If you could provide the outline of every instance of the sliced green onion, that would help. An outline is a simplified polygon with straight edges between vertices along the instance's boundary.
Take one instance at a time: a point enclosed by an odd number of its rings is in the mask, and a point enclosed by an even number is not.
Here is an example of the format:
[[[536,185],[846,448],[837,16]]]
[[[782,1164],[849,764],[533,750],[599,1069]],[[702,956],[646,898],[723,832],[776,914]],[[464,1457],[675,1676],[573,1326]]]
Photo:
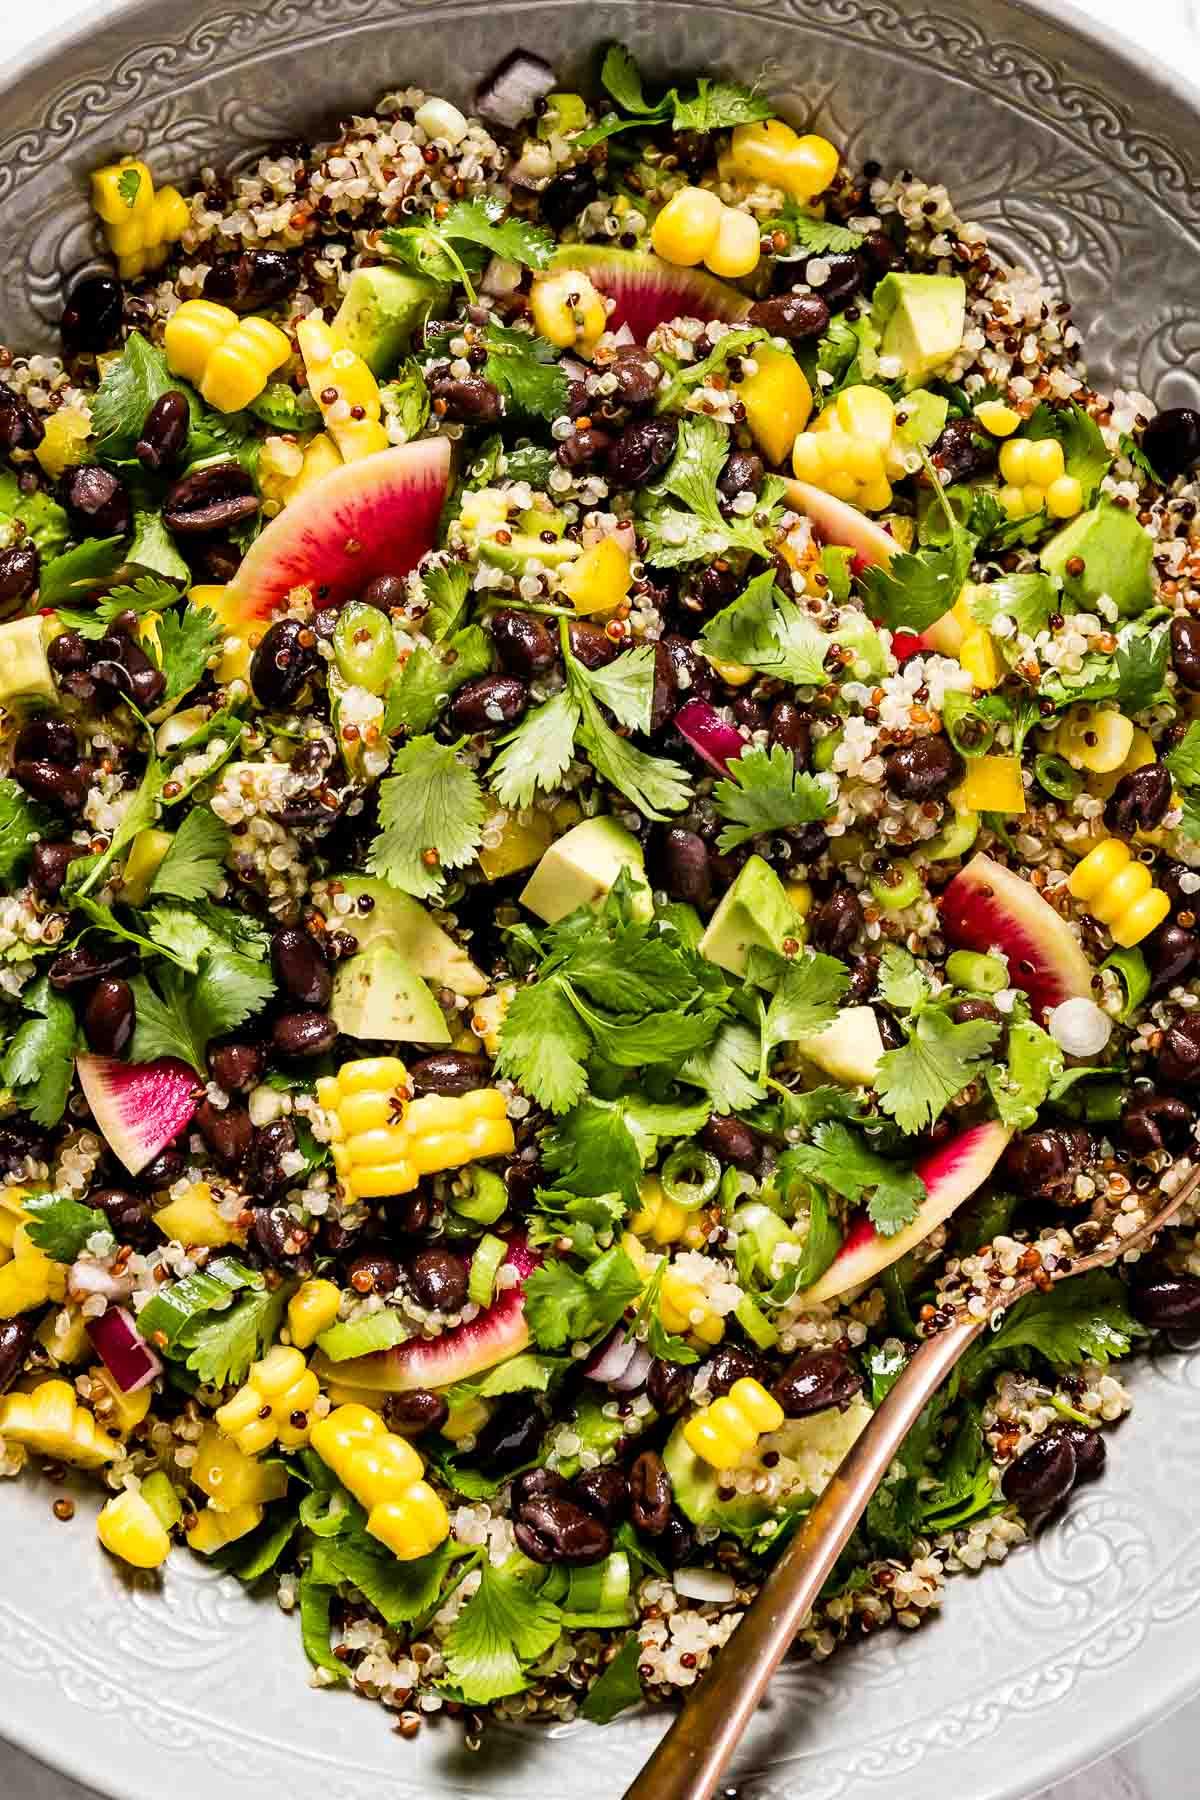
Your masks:
[[[169,1531],[181,1521],[183,1509],[178,1495],[168,1476],[163,1471],[156,1471],[143,1479],[140,1490],[141,1496],[151,1508],[165,1530]]]
[[[632,1579],[629,1557],[623,1552],[613,1552],[600,1563],[569,1569],[564,1609],[576,1614],[584,1615],[590,1623],[593,1615],[619,1612],[630,1603]]]
[[[871,875],[869,882],[872,893],[879,904],[887,911],[899,911],[916,903],[926,891],[923,880],[912,863],[906,859],[899,859],[880,875]]]
[[[957,707],[946,704],[942,715],[947,735],[956,750],[969,759],[985,755],[992,747],[996,733],[996,721],[969,702],[965,706]],[[954,696],[946,694],[946,703],[950,702]]]
[[[812,748],[811,758],[813,769],[817,772],[824,772],[831,769],[835,752],[842,741],[843,735],[841,727],[816,739]]]
[[[1150,974],[1142,951],[1136,947],[1114,950],[1100,967],[1116,969],[1125,993],[1125,1002],[1118,1016],[1118,1022],[1127,1023],[1142,1005],[1150,990]]]
[[[963,811],[954,815],[938,834],[921,845],[922,853],[931,861],[952,860],[964,855],[976,839],[980,826],[980,815],[973,811]]]
[[[1082,786],[1082,777],[1063,757],[1052,753],[1043,753],[1036,756],[1034,763],[1035,778],[1044,791],[1056,799],[1069,802],[1078,794]]]
[[[760,1349],[771,1349],[778,1341],[778,1332],[750,1296],[743,1294],[735,1310],[736,1319],[753,1343]]]
[[[714,1197],[720,1186],[722,1171],[717,1157],[695,1145],[680,1147],[670,1155],[660,1171],[660,1180],[664,1194],[670,1201],[686,1210],[696,1210]]]
[[[999,958],[991,955],[968,951],[954,951],[947,957],[946,974],[954,986],[985,994],[998,993],[1009,985],[1007,965]]]
[[[381,694],[397,659],[397,651],[390,619],[381,609],[366,602],[353,601],[342,607],[333,635],[333,649],[339,671],[349,684],[361,686],[374,694]]]
[[[472,1258],[468,1280],[468,1299],[482,1307],[490,1306],[493,1296],[497,1272],[507,1257],[508,1245],[504,1240],[492,1234],[487,1234],[480,1241]]]
[[[508,1205],[507,1189],[503,1179],[493,1171],[478,1167],[471,1170],[471,1185],[465,1193],[452,1195],[451,1204],[454,1211],[481,1225],[491,1225],[502,1216]]]
[[[319,1335],[315,1343],[330,1362],[341,1362],[392,1348],[405,1341],[411,1334],[397,1312],[384,1309],[351,1321],[335,1324]]]

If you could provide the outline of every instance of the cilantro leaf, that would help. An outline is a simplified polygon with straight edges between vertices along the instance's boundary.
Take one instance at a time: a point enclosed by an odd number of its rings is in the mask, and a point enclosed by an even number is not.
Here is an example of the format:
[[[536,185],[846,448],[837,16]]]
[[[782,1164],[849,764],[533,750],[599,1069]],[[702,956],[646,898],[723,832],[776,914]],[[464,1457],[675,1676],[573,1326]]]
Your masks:
[[[142,179],[141,172],[133,165],[122,170],[116,183],[119,196],[128,209],[132,210],[137,201]]]
[[[107,584],[125,561],[124,540],[118,536],[104,539],[90,538],[43,564],[38,590],[39,606],[58,609],[64,600],[85,595]],[[77,619],[73,614],[70,622],[77,626]]]
[[[583,1096],[587,1087],[585,1061],[590,1051],[590,1036],[572,1006],[561,983],[551,979],[520,988],[509,1004],[502,1026],[496,1068],[500,1074],[519,1083],[524,1092],[554,1113],[565,1113]]]
[[[174,966],[159,969],[157,992],[144,973],[132,978],[138,1015],[131,1054],[134,1062],[150,1062],[162,1056],[178,1057],[195,1069],[202,1079],[206,1077],[205,1051],[209,1040],[231,1031],[264,1006],[276,987],[271,975],[250,960],[231,951],[218,950],[201,959],[196,977]]]
[[[702,1049],[712,1040],[720,1026],[722,1013],[715,1007],[693,1005],[686,1008],[650,1012],[640,1019],[610,1018],[587,1006],[568,984],[566,990],[577,1012],[590,1030],[600,1057],[620,1067],[634,1069],[657,1063],[673,1063]]]
[[[952,608],[969,573],[976,540],[955,522],[946,545],[895,555],[887,567],[880,565],[866,569],[860,577],[867,594],[867,609],[876,621],[893,630],[923,631]]]
[[[793,248],[809,254],[846,253],[859,249],[863,241],[861,233],[829,220],[813,218],[791,206],[784,214],[785,225],[793,241]],[[833,325],[842,322],[835,318]]]
[[[174,585],[158,576],[147,575],[138,578],[131,584],[123,584],[113,588],[93,607],[86,610],[57,608],[59,621],[64,627],[79,631],[89,641],[103,636],[117,616],[128,611],[140,616],[153,612],[162,612],[171,607],[179,600],[179,591]]]
[[[443,236],[456,241],[473,243],[508,261],[537,270],[547,268],[556,247],[554,235],[547,227],[513,216],[505,218],[507,203],[496,195],[487,195],[454,204],[435,227]]]
[[[687,100],[676,97],[672,126],[675,131],[691,130],[707,132],[732,128],[736,125],[774,117],[774,108],[765,100],[738,84],[724,80],[699,77],[696,96]]]
[[[615,1656],[608,1662],[588,1693],[580,1709],[580,1716],[590,1723],[604,1725],[629,1708],[640,1703],[644,1697],[639,1672],[643,1652],[637,1633],[633,1632],[627,1637]]]
[[[591,691],[613,714],[618,724],[635,731],[648,732],[650,727],[654,680],[655,653],[653,645],[645,644],[620,655],[610,664],[591,671],[580,663],[577,675]]]
[[[205,673],[209,658],[224,635],[224,629],[211,609],[188,605],[180,610],[163,613],[158,622],[158,647],[161,667],[166,678],[166,686],[161,704],[166,705],[186,694],[199,683]]]
[[[652,105],[645,100],[641,75],[632,53],[625,46],[614,42],[608,47],[601,68],[600,79],[604,88],[625,112],[648,117],[656,117],[668,111],[669,102],[666,98]]]
[[[1053,408],[1044,400],[1037,407],[1025,425],[1022,435],[1032,440],[1054,438],[1063,445],[1066,474],[1079,480],[1083,493],[1085,506],[1089,504],[1111,464],[1112,459],[1096,421],[1074,401],[1062,408]]]
[[[643,1164],[634,1138],[619,1108],[589,1098],[572,1109],[543,1139],[543,1161],[559,1187],[584,1198],[619,1193],[628,1206],[635,1203]]]
[[[15,781],[3,778],[0,782],[0,882],[8,886],[15,885],[28,866],[35,846],[40,840],[50,835],[50,816],[40,807],[33,803]]]
[[[1142,448],[1129,433],[1121,432],[1118,442],[1120,454],[1129,460],[1140,481],[1158,486],[1165,485]]]
[[[465,614],[470,586],[470,568],[464,563],[451,561],[434,564],[423,573],[422,586],[427,609],[422,622],[422,629],[431,642],[437,643],[452,635],[462,623]]]
[[[659,413],[675,409],[686,394],[698,387],[706,384],[712,375],[726,373],[730,357],[740,357],[754,346],[765,341],[768,334],[760,327],[735,327],[725,332],[711,352],[696,362],[681,364],[668,385],[660,386],[654,408]]]
[[[931,984],[910,952],[897,944],[886,944],[882,954],[877,979],[878,990],[885,1005],[896,1011],[909,1012],[921,1005],[932,994]]]
[[[128,563],[148,571],[155,576],[182,584],[190,582],[191,576],[189,566],[180,555],[160,513],[150,508],[135,508],[132,539],[125,557]]]
[[[420,1617],[438,1602],[445,1576],[454,1563],[474,1553],[450,1537],[426,1556],[400,1562],[388,1549],[359,1530],[315,1538],[312,1545],[311,1576],[320,1586],[336,1587],[346,1583],[357,1589],[393,1629]]]
[[[680,1067],[678,1078],[702,1089],[711,1099],[714,1111],[724,1115],[746,1111],[764,1098],[766,1091],[759,1079],[761,1060],[759,1036],[750,1026],[739,1021],[728,1021],[722,1025],[710,1044],[690,1056]]]
[[[988,1085],[1002,1123],[1016,1130],[1023,1130],[1033,1125],[1052,1085],[1063,1072],[1064,1064],[1062,1052],[1049,1034],[1030,1021],[1019,1021],[1009,1027],[1007,1066],[993,1065],[987,1072]]]
[[[1166,767],[1180,787],[1191,788],[1200,785],[1200,721],[1194,719],[1188,726],[1184,737],[1163,759]]]
[[[201,899],[209,894],[223,877],[223,861],[231,842],[230,830],[207,807],[200,806],[192,809],[184,818],[150,884],[149,895],[153,898],[169,897],[187,901]]]
[[[570,657],[567,664],[568,681],[581,712],[578,736],[596,772],[626,797],[645,818],[660,822],[669,814],[681,812],[688,804],[692,794],[690,781],[676,762],[644,752],[612,730],[603,719],[592,692],[591,673]]]
[[[551,420],[566,412],[568,386],[566,376],[559,364],[555,348],[545,339],[526,331],[503,327],[490,318],[484,330],[484,344],[488,355],[482,372],[501,392],[512,411],[518,414]]]
[[[503,806],[517,809],[529,805],[537,791],[550,791],[559,785],[573,759],[575,738],[582,716],[579,704],[567,687],[525,715],[514,730],[499,740],[499,747],[488,771],[489,784]]]
[[[289,1295],[286,1282],[273,1291],[265,1288],[247,1293],[226,1310],[208,1313],[185,1327],[175,1342],[187,1352],[186,1365],[203,1384],[221,1387],[243,1383],[252,1363],[260,1357],[276,1336]]]
[[[581,1273],[564,1260],[545,1261],[525,1280],[525,1314],[532,1334],[539,1347],[555,1351],[576,1340],[595,1337],[611,1328],[642,1292],[642,1280],[627,1252],[619,1244],[602,1254]]]
[[[1133,714],[1169,698],[1165,684],[1169,647],[1169,632],[1165,627],[1157,631],[1130,632],[1118,645],[1116,659],[1119,686],[1116,695],[1125,714]]]
[[[134,330],[127,338],[121,355],[107,367],[91,406],[93,428],[102,456],[113,460],[132,457],[134,443],[140,437],[148,410],[165,392],[179,384],[168,368],[165,354],[141,333]]]
[[[412,651],[387,686],[383,728],[390,735],[403,728],[411,737],[428,731],[451,696],[467,682],[490,670],[492,663],[491,643],[481,627],[473,625],[455,632],[447,643],[432,648],[421,645]]]
[[[1134,1341],[1146,1335],[1144,1328],[1131,1316],[1125,1284],[1109,1270],[1099,1269],[1054,1285],[1047,1293],[1031,1295],[1008,1310],[998,1328],[972,1348],[964,1362],[964,1382],[971,1386],[986,1372],[1010,1360],[1014,1351],[1030,1348],[1056,1365],[1073,1366],[1088,1360],[1103,1365],[1128,1353]]]
[[[638,922],[612,930],[601,927],[572,942],[569,949],[553,956],[550,967],[569,976],[573,988],[583,990],[594,1003],[620,1013],[646,1012],[684,1004],[695,996],[697,985],[696,965],[657,927]]]
[[[398,376],[381,387],[381,396],[387,421],[397,421],[403,432],[405,442],[410,442],[419,436],[429,418],[431,399],[422,367],[416,359],[409,357],[402,362]]]
[[[1048,575],[1034,572],[1004,576],[992,583],[974,586],[969,605],[971,614],[978,624],[990,627],[998,616],[1006,616],[1014,621],[1019,632],[1032,636],[1044,629],[1051,614],[1058,607],[1058,593],[1056,585]]]
[[[827,817],[833,804],[822,779],[797,769],[793,755],[778,744],[769,750],[753,747],[729,764],[727,777],[713,790],[713,802],[721,817],[734,821],[719,834],[718,849],[723,854],[762,833],[786,830]]]
[[[967,1084],[981,1074],[1000,1029],[996,1023],[985,1018],[955,1024],[939,1011],[921,1012],[907,1027],[907,1042],[900,1048],[883,1053],[874,1083],[881,1104],[907,1134],[929,1127]]]
[[[648,541],[647,560],[662,568],[700,561],[738,547],[763,557],[769,552],[763,533],[746,516],[725,517],[721,511],[716,483],[732,446],[726,429],[704,414],[688,413],[681,420],[674,458],[652,489],[643,489],[639,504],[641,527]],[[664,505],[663,496],[672,496],[683,503],[684,511]]]
[[[486,1705],[499,1698],[521,1691],[528,1684],[522,1667],[540,1657],[558,1641],[561,1631],[561,1610],[506,1567],[496,1568],[484,1559],[479,1589],[466,1602],[447,1634],[443,1648],[448,1674],[458,1693],[468,1705]]]
[[[792,1165],[800,1174],[856,1203],[869,1194],[868,1213],[878,1232],[890,1237],[914,1219],[926,1193],[924,1182],[914,1171],[890,1162],[870,1149],[863,1138],[840,1121],[830,1120],[814,1126],[811,1144],[797,1146],[788,1154]]]
[[[810,617],[777,589],[774,569],[769,569],[752,579],[742,594],[709,621],[699,639],[699,648],[712,659],[737,662],[798,686],[821,686],[826,680],[824,661],[831,642]]]
[[[850,970],[839,959],[817,952],[810,952],[789,960],[771,957],[770,961],[783,963],[782,974],[772,981],[773,991],[763,1024],[761,1057],[764,1076],[772,1049],[777,1045],[817,1033],[832,1023],[850,984]],[[766,959],[756,947],[752,952],[747,976],[753,983],[760,980],[759,970]]]
[[[73,1058],[77,1035],[74,1013],[69,1001],[51,989],[47,976],[38,977],[21,992],[21,1006],[31,1015],[15,1031],[5,1051],[2,1065],[3,1079],[19,1105],[37,1123],[50,1128],[63,1117],[74,1071]]]
[[[70,1197],[48,1194],[31,1197],[23,1202],[24,1209],[31,1217],[26,1233],[35,1246],[54,1260],[69,1264],[74,1262],[84,1249],[89,1239],[98,1234],[106,1234],[111,1240],[112,1232],[105,1214],[98,1209],[86,1206]]]
[[[486,806],[474,773],[458,758],[456,745],[439,745],[430,735],[413,738],[396,753],[391,775],[380,784],[380,828],[368,854],[368,871],[421,900],[441,893],[445,872],[472,862],[481,841]]]

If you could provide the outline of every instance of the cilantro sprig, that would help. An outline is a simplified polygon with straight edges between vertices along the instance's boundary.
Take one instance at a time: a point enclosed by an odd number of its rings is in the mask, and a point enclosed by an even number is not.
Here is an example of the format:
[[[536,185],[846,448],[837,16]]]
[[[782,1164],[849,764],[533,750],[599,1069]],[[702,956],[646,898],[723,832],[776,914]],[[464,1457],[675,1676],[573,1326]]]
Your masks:
[[[188,1063],[203,1078],[206,1074],[205,1050],[210,1040],[231,1031],[261,1009],[274,991],[274,981],[263,967],[232,951],[216,950],[201,959],[196,976],[173,965],[158,969],[155,986],[145,973],[131,979],[136,1005],[136,1023],[131,1055],[134,1062],[148,1062],[167,1055]]]
[[[829,1120],[814,1126],[811,1144],[796,1146],[789,1154],[790,1165],[798,1172],[852,1202],[865,1201],[868,1214],[877,1231],[886,1236],[893,1235],[915,1219],[919,1205],[927,1195],[924,1183],[915,1171],[888,1160],[871,1149],[861,1134],[839,1121]]]
[[[727,516],[722,512],[716,483],[732,447],[726,428],[704,414],[694,413],[682,417],[674,456],[661,477],[639,494],[640,527],[647,540],[647,560],[656,567],[671,568],[704,561],[739,549],[765,558],[770,550],[762,529],[754,521],[754,516]],[[767,481],[761,497],[763,507],[769,508],[782,492],[782,483]],[[681,502],[681,506],[670,505],[671,499]]]
[[[763,97],[738,84],[718,78],[699,77],[694,94],[685,96],[674,86],[654,104],[646,100],[641,74],[630,51],[616,42],[608,47],[601,70],[601,81],[606,91],[628,117],[624,119],[612,112],[574,139],[579,148],[588,148],[621,132],[671,121],[672,129],[710,132],[773,117],[775,110]]]
[[[456,745],[440,745],[430,736],[418,736],[403,746],[394,757],[391,774],[380,785],[380,830],[370,847],[368,870],[420,900],[440,895],[447,872],[473,861],[481,842],[486,806],[475,774],[459,756],[462,740]]]
[[[476,298],[473,280],[481,273],[488,254],[537,270],[547,267],[556,247],[553,235],[546,227],[506,215],[508,204],[497,196],[488,195],[452,205],[440,219],[432,214],[415,225],[384,230],[379,235],[379,247],[387,258],[441,282],[460,282],[472,303]]]
[[[827,818],[834,804],[822,778],[797,769],[792,754],[778,744],[768,750],[754,747],[729,764],[727,777],[713,789],[713,803],[719,815],[730,821],[719,835],[718,850],[723,854],[763,833],[788,830]]]
[[[15,1029],[4,1054],[2,1066],[4,1085],[11,1091],[19,1106],[38,1124],[48,1127],[58,1124],[64,1113],[73,1073],[73,1056],[77,1034],[74,1012],[68,1000],[52,989],[46,976],[38,977],[23,990],[20,1003],[29,1016]]]
[[[916,1133],[931,1126],[962,1089],[985,1072],[1000,1028],[994,1021],[982,1018],[954,1024],[944,1012],[933,1008],[920,1010],[904,1027],[907,1041],[897,1049],[887,1051],[881,1057],[874,1085],[881,1105],[907,1134]]]
[[[773,568],[754,577],[739,596],[710,620],[698,640],[700,649],[711,658],[742,663],[762,673],[798,686],[821,686],[826,680],[824,662],[831,640],[804,611],[778,589]]]

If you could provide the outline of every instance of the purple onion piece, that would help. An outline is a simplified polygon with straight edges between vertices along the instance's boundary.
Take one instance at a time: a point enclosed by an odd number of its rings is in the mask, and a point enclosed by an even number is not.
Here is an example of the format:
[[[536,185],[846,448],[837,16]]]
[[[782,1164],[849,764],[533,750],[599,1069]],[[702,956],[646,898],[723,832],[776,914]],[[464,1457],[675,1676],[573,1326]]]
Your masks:
[[[123,1392],[132,1394],[147,1385],[161,1372],[162,1363],[139,1333],[131,1314],[125,1308],[110,1308],[105,1314],[86,1320],[86,1329],[93,1346]]]
[[[490,123],[512,130],[532,115],[537,104],[555,88],[556,78],[554,71],[542,59],[518,49],[509,56],[480,84],[475,97],[475,112]]]
[[[691,698],[673,716],[673,725],[694,752],[717,773],[726,774],[730,762],[738,759],[747,746],[736,727],[721,719],[714,707],[706,701]]]

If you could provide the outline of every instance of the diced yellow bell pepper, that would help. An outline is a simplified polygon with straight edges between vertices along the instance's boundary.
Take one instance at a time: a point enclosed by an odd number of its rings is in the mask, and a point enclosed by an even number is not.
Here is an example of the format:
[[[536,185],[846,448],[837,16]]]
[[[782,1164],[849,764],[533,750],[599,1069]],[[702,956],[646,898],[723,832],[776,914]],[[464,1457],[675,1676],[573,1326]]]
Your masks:
[[[124,280],[133,280],[162,265],[172,244],[181,238],[191,219],[188,204],[172,185],[156,191],[148,166],[142,161],[128,158],[95,171],[92,177],[92,204],[104,227],[110,249],[117,259],[119,272]]]
[[[186,301],[171,315],[164,330],[164,345],[170,370],[193,383],[210,406],[227,413],[241,410],[262,393],[272,374],[288,360],[292,352],[290,340],[280,328],[261,316],[240,317],[229,308],[201,299]]]
[[[754,345],[751,355],[756,366],[754,373],[743,377],[735,390],[745,409],[747,425],[756,443],[771,464],[780,464],[788,456],[799,433],[803,432],[812,411],[812,393],[806,377],[794,355],[769,345]]]
[[[142,906],[148,896],[151,882],[173,842],[173,833],[147,827],[134,836],[122,873],[121,900],[132,906]]]
[[[65,1300],[67,1270],[65,1265],[45,1255],[29,1238],[27,1225],[17,1225],[12,1242],[12,1257],[0,1270],[0,1319],[12,1318],[26,1312],[35,1310],[49,1301]]]
[[[278,1442],[286,1450],[298,1449],[308,1441],[311,1424],[311,1412],[319,1396],[319,1384],[298,1348],[275,1344],[265,1357],[251,1366],[246,1381],[236,1394],[216,1411],[215,1420],[220,1430],[230,1437],[247,1456],[258,1455]]]
[[[97,1519],[97,1535],[104,1549],[135,1568],[149,1570],[161,1567],[171,1552],[171,1539],[156,1514],[139,1492],[127,1489],[106,1502]]]
[[[964,637],[958,656],[959,662],[969,675],[975,688],[984,691],[989,691],[997,686],[1001,678],[1002,670],[993,639],[989,631],[983,626],[974,626]]]
[[[984,812],[989,811],[1010,814],[1022,814],[1028,809],[1022,777],[1020,757],[1012,754],[997,753],[968,759],[965,777],[956,789],[953,798],[956,811]]]
[[[321,1278],[312,1278],[302,1284],[288,1302],[288,1326],[293,1345],[303,1350],[309,1348],[320,1334],[337,1321],[341,1302],[341,1291],[334,1282]]]
[[[208,1496],[212,1506],[222,1513],[247,1505],[259,1506],[284,1495],[287,1483],[287,1472],[279,1465],[262,1463],[245,1454],[234,1440],[221,1431],[214,1423],[206,1426],[196,1447],[197,1455],[190,1472],[193,1483]]]
[[[0,1250],[11,1254],[17,1230],[21,1224],[27,1222],[30,1215],[26,1211],[23,1203],[29,1196],[30,1190],[23,1186],[0,1187]],[[0,1255],[0,1263],[7,1261],[7,1256]]]
[[[381,422],[382,404],[378,384],[367,363],[316,315],[310,315],[297,324],[297,336],[305,366],[310,392],[320,408],[326,428],[343,460],[349,462],[386,448],[389,440]]]
[[[630,558],[614,536],[608,536],[591,545],[576,561],[563,567],[560,576],[561,586],[580,615],[612,611],[628,596],[632,583]]]
[[[47,1314],[40,1323],[37,1332],[38,1341],[58,1366],[73,1366],[86,1360],[92,1352],[92,1343],[86,1329],[86,1322],[79,1307],[67,1305]],[[64,1317],[68,1322],[60,1333],[57,1322]]]
[[[165,1238],[179,1242],[187,1246],[213,1248],[245,1241],[245,1231],[240,1231],[235,1222],[225,1219],[218,1210],[210,1184],[204,1181],[191,1183],[188,1189],[154,1214],[154,1222]]]
[[[684,1438],[695,1454],[717,1469],[735,1468],[763,1434],[778,1430],[784,1421],[783,1408],[754,1377],[742,1377],[733,1383],[728,1393],[718,1398],[687,1421],[683,1428]]]
[[[835,145],[817,134],[799,135],[782,120],[773,119],[740,125],[734,129],[729,149],[719,160],[719,171],[724,179],[741,179],[769,184],[803,202],[809,202],[829,187],[837,173],[839,158]]]
[[[603,297],[585,274],[576,269],[536,276],[530,294],[530,308],[535,326],[540,335],[559,348],[573,351],[588,360],[607,326],[607,311]]]
[[[199,1554],[210,1556],[253,1531],[261,1524],[264,1514],[263,1505],[245,1502],[222,1512],[211,1504],[200,1511],[193,1526],[185,1534],[190,1547]]]
[[[83,461],[92,428],[87,416],[73,407],[63,407],[43,420],[44,434],[42,442],[36,446],[34,454],[43,471],[53,479],[57,479],[70,467],[76,466]]]
[[[101,1430],[91,1412],[80,1404],[71,1384],[55,1377],[42,1382],[30,1392],[12,1392],[0,1399],[0,1437],[22,1445],[39,1456],[83,1468],[96,1468],[114,1459],[120,1449],[116,1439]]]

